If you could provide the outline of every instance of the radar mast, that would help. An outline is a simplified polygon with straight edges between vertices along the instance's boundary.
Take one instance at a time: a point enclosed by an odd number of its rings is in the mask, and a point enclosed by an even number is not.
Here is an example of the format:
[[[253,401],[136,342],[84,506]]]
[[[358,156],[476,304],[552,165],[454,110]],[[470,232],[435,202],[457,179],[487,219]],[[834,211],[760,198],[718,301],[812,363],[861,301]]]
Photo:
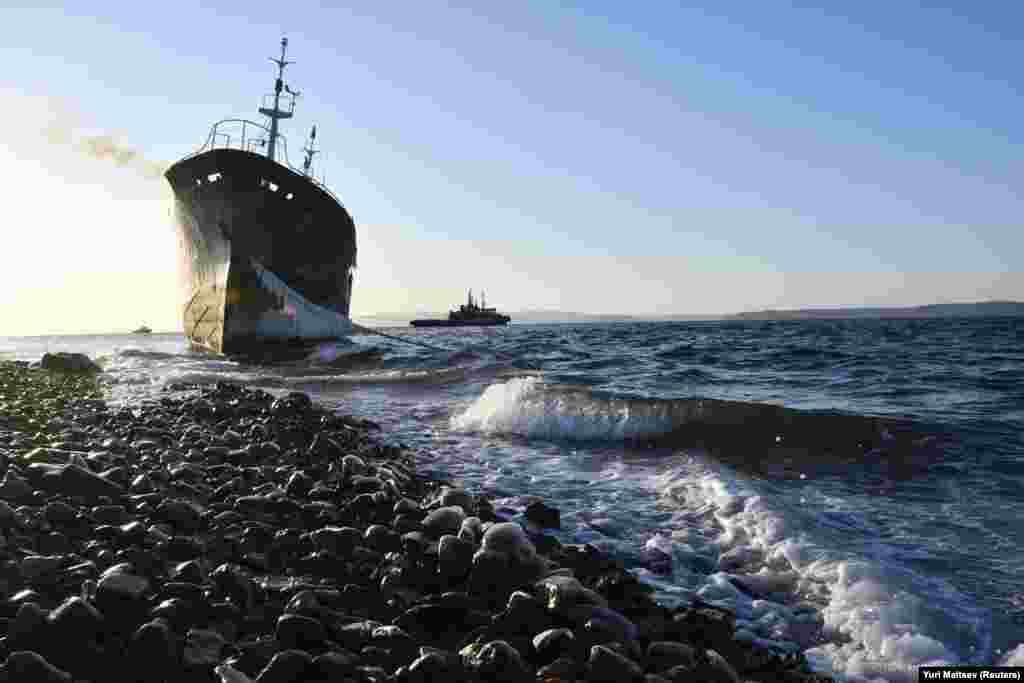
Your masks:
[[[279,119],[292,118],[295,104],[294,98],[299,94],[292,91],[283,83],[283,73],[286,66],[295,62],[285,60],[288,39],[284,36],[281,41],[281,54],[279,58],[268,58],[278,66],[278,74],[276,79],[273,100],[273,108],[261,107],[259,112],[270,119],[270,134],[267,146],[267,157],[276,162],[276,143],[278,136]],[[282,93],[283,89],[290,98],[290,106],[286,111],[280,108]]]
[[[303,149],[306,155],[303,164],[303,171],[306,176],[310,175],[314,155],[320,152],[316,148],[315,150],[314,145],[316,138],[316,125],[313,125],[307,144]]]

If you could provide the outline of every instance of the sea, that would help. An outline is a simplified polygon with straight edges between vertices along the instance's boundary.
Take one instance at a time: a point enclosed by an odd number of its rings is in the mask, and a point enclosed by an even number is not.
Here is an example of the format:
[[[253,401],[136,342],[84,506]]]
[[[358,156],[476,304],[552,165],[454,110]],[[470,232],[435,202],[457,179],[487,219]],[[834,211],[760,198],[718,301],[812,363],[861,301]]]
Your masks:
[[[561,510],[562,528],[553,533],[564,543],[590,543],[620,557],[669,605],[698,598],[736,610],[737,636],[782,651],[803,647],[813,668],[843,681],[913,681],[922,663],[1024,664],[1024,317],[911,320],[748,321],[516,324],[503,328],[416,329],[396,326],[311,350],[296,359],[272,364],[237,361],[190,351],[180,334],[0,338],[0,358],[36,360],[46,351],[78,351],[99,361],[110,402],[128,406],[156,398],[169,384],[232,381],[278,393],[301,391],[339,411],[375,420],[393,442],[415,450],[421,470],[492,498],[500,512],[520,521],[526,504],[540,498]],[[698,441],[682,439],[698,418],[735,419],[734,433],[743,436],[743,410],[775,406],[779,437]],[[914,437],[899,447],[862,446],[860,425],[880,416]],[[817,440],[801,452],[784,447],[804,429]]]

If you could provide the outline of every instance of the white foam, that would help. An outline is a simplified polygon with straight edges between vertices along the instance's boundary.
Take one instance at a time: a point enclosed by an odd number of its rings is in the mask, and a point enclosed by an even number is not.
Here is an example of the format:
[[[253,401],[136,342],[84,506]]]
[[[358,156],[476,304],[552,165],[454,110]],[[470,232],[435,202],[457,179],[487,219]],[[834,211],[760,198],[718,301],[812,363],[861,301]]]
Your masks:
[[[674,423],[670,411],[656,403],[626,400],[607,400],[595,398],[584,392],[572,391],[552,391],[537,377],[518,377],[488,387],[478,399],[461,413],[451,418],[451,428],[456,431],[512,434],[540,438],[574,440],[608,440],[615,441],[650,437],[669,433]]]
[[[1024,643],[1019,644],[1004,657],[999,663],[1000,666],[1019,666],[1024,667]]]
[[[696,466],[651,479],[654,486],[684,508],[676,515],[681,524],[693,522],[693,512],[712,502],[714,519],[720,531],[715,541],[720,557],[729,554],[724,566],[744,572],[735,576],[723,571],[709,575],[697,592],[703,599],[736,611],[741,638],[786,649],[811,646],[823,638],[833,641],[807,650],[809,661],[821,671],[851,681],[889,681],[902,683],[916,680],[916,667],[928,664],[957,663],[958,657],[942,640],[941,616],[969,627],[981,612],[949,605],[964,605],[966,601],[946,586],[942,596],[929,603],[930,593],[907,590],[906,572],[854,560],[815,543],[813,527],[801,529],[798,518],[775,511],[760,495],[705,467]],[[648,541],[648,545],[678,557],[692,551],[688,543],[694,535],[692,528]],[[795,594],[820,605],[820,611],[797,611],[769,600],[754,599],[735,583],[763,596]],[[936,604],[955,613],[935,615]],[[983,635],[979,636],[979,650],[988,648]],[[1013,656],[1024,660],[1024,645]],[[743,567],[743,558],[752,564]],[[666,539],[676,546],[669,549]]]

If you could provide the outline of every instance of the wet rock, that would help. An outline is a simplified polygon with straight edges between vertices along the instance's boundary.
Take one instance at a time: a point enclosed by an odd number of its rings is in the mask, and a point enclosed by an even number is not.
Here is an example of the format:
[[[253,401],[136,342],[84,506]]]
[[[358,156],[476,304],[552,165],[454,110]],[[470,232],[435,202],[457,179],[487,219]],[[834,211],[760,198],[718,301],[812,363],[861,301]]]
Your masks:
[[[436,501],[439,506],[444,507],[457,506],[461,508],[465,511],[471,510],[474,506],[474,502],[472,496],[465,490],[448,486],[443,486],[440,491]]]
[[[715,683],[741,683],[741,679],[733,667],[718,652],[713,649],[705,650],[704,666],[698,668],[697,675],[705,680]]]
[[[78,515],[77,510],[73,507],[62,501],[55,501],[47,504],[42,510],[43,518],[53,525],[62,525],[71,523],[75,521]]]
[[[126,508],[122,505],[105,505],[93,507],[90,512],[90,515],[94,521],[101,524],[120,525],[127,521],[127,513]]]
[[[315,548],[328,551],[336,555],[344,557],[351,556],[353,549],[365,541],[363,533],[353,527],[326,527],[310,534],[310,540]]]
[[[535,588],[538,594],[551,611],[563,611],[578,605],[589,605],[606,606],[607,602],[604,598],[595,592],[585,587],[575,577],[564,575],[551,575],[542,579],[535,584]]]
[[[482,549],[487,551],[503,553],[515,564],[521,567],[536,567],[536,549],[520,525],[513,522],[495,523],[484,533],[482,541]]]
[[[656,672],[663,672],[677,666],[683,666],[690,670],[696,670],[698,659],[697,650],[685,643],[670,641],[654,641],[647,648],[646,659],[648,668]]]
[[[359,661],[355,654],[332,651],[323,653],[314,659],[311,666],[307,670],[307,679],[315,681],[339,681],[356,675],[356,667]]]
[[[204,610],[195,602],[177,597],[172,597],[161,601],[149,611],[148,616],[162,621],[169,625],[175,632],[183,633],[198,625],[205,615]]]
[[[124,488],[76,464],[56,465],[45,463],[33,463],[25,469],[27,477],[34,485],[50,494],[81,498],[90,501],[101,499],[118,499],[124,494]]]
[[[567,628],[552,628],[543,631],[534,636],[532,643],[538,662],[549,663],[561,657],[571,657],[575,649],[576,639],[572,631]]]
[[[351,479],[367,471],[367,466],[364,460],[354,455],[347,455],[342,458],[341,464],[342,474],[346,479]]]
[[[493,624],[496,632],[508,637],[515,637],[525,633],[537,633],[551,626],[551,619],[543,604],[531,595],[521,591],[515,591],[510,595],[505,610],[494,617]]]
[[[295,411],[301,413],[309,412],[313,407],[312,401],[307,394],[300,392],[291,392],[285,396],[283,400],[290,404]],[[278,403],[281,399],[277,399],[271,406],[271,413],[274,413],[273,405]]]
[[[200,584],[203,582],[205,573],[200,562],[196,560],[188,560],[181,562],[172,569],[170,573],[171,578],[178,582],[194,584]]]
[[[438,568],[440,576],[444,581],[456,583],[460,582],[468,576],[472,568],[474,549],[472,543],[451,535],[445,535],[440,538],[438,546]]]
[[[20,477],[13,474],[9,469],[0,483],[0,499],[14,503],[24,503],[33,500],[34,490],[30,484]]]
[[[44,649],[49,643],[48,613],[37,604],[33,602],[25,602],[20,605],[14,618],[8,626],[7,645],[11,650],[33,650]]]
[[[315,619],[295,614],[286,614],[278,618],[274,636],[284,650],[303,650],[311,652],[322,649],[327,634],[321,622]]]
[[[481,596],[493,600],[503,600],[511,588],[511,567],[507,554],[482,549],[474,553],[470,578],[470,589],[472,594]]]
[[[439,538],[443,535],[448,534],[453,535],[457,534],[466,515],[463,509],[457,506],[447,506],[435,510],[427,515],[422,521],[422,525],[425,531],[434,537]]]
[[[213,581],[216,591],[230,600],[244,610],[248,610],[252,608],[255,602],[256,588],[251,579],[246,576],[235,566],[228,564],[221,564],[210,575],[210,579]]]
[[[706,606],[685,608],[673,616],[673,626],[676,638],[681,641],[694,643],[708,649],[712,649],[720,643],[731,641],[735,630],[735,615],[723,609],[707,605]]]
[[[560,513],[558,509],[548,506],[542,501],[534,501],[527,506],[525,510],[525,515],[526,519],[542,528],[561,528],[560,519]]]
[[[286,495],[297,498],[305,497],[313,487],[313,480],[302,472],[293,472],[286,483],[285,490]]]
[[[182,662],[186,667],[198,669],[211,668],[222,660],[222,652],[226,643],[222,635],[216,631],[208,629],[190,629],[187,634],[183,651]]]
[[[589,657],[586,665],[587,675],[587,680],[596,683],[628,683],[632,681],[640,681],[643,677],[643,669],[635,662],[611,648],[602,645],[596,645],[591,648]]]
[[[408,633],[400,627],[395,625],[377,627],[371,632],[371,645],[387,650],[390,654],[390,658],[393,664],[392,669],[400,665],[411,662],[417,651],[418,645]]]
[[[462,524],[457,535],[461,539],[476,546],[480,544],[483,534],[481,521],[478,517],[472,516],[465,519]]]
[[[266,667],[262,670],[257,678],[255,683],[292,683],[303,680],[308,672],[313,668],[313,658],[309,653],[299,650],[288,650],[276,653]]]
[[[185,561],[199,557],[204,554],[204,548],[196,539],[186,536],[174,536],[165,543],[161,545],[161,549],[167,559],[176,562]]]
[[[380,553],[386,553],[396,551],[401,547],[401,535],[381,524],[372,524],[366,530],[364,536],[364,542],[366,546]]]
[[[69,683],[73,680],[71,674],[53,665],[35,651],[14,651],[0,665],[0,681],[44,683]]]
[[[77,373],[94,374],[102,372],[102,368],[83,353],[57,352],[55,353],[45,353],[40,360],[40,367],[45,370],[64,373]]]
[[[62,642],[66,639],[70,642],[96,638],[104,630],[104,619],[102,614],[92,605],[81,597],[76,596],[69,598],[51,612],[48,618],[51,636]]]
[[[395,619],[395,624],[403,628],[407,632],[424,641],[436,644],[446,642],[459,636],[467,625],[468,608],[464,605],[455,605],[439,602],[416,605],[408,609],[401,615]]]
[[[242,671],[236,668],[230,663],[225,662],[215,667],[214,672],[219,678],[221,683],[252,683],[252,679]]]
[[[433,681],[458,681],[464,679],[465,671],[461,658],[451,653],[421,647],[421,655],[408,665],[407,673],[398,679],[406,683],[425,683]]]
[[[409,498],[403,498],[402,498],[394,504],[393,511],[394,516],[402,515],[406,515],[411,518],[422,519],[423,515],[423,511],[419,504]]]
[[[379,491],[385,487],[384,483],[379,477],[358,475],[351,478],[350,484],[357,493],[371,493]]]
[[[174,638],[166,622],[158,619],[146,623],[139,627],[132,636],[126,652],[126,664],[136,681],[144,683],[159,683],[172,676],[168,675],[177,669],[177,650]]]
[[[19,566],[21,576],[30,584],[35,585],[44,584],[55,576],[63,569],[68,566],[68,558],[63,555],[30,555],[21,560]]]
[[[347,650],[358,652],[364,647],[369,644],[374,629],[382,625],[378,622],[370,620],[365,620],[341,625],[332,631],[332,639]]]
[[[625,643],[635,641],[639,634],[639,630],[633,622],[617,611],[604,607],[592,605],[578,605],[567,610],[567,616],[574,623],[586,625],[591,623],[590,630],[607,633],[612,637],[610,639]]]
[[[581,680],[584,674],[583,668],[574,659],[567,657],[561,657],[538,669],[536,675],[537,680],[544,683],[573,683],[578,680]]]
[[[499,683],[526,683],[533,680],[533,671],[527,664],[520,653],[506,641],[497,640],[489,642],[478,647],[470,646],[462,651],[466,666],[483,680]]]

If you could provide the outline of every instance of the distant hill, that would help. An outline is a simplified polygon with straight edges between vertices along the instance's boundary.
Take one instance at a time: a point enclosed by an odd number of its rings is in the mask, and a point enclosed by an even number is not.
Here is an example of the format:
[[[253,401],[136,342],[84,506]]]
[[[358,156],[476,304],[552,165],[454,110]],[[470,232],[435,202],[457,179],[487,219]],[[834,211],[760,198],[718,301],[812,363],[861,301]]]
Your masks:
[[[597,314],[554,310],[529,310],[508,312],[514,323],[556,323],[669,321],[728,320],[796,320],[837,319],[932,318],[1003,316],[1024,316],[1024,302],[994,301],[964,304],[936,304],[911,307],[862,307],[773,310],[717,315],[684,314],[658,315]],[[370,321],[405,322],[422,318],[447,318],[448,312],[419,311],[414,313],[404,312],[380,313],[354,316],[359,319]]]
[[[825,319],[916,319],[963,317],[1024,316],[1024,302],[993,301],[964,304],[937,304],[909,307],[859,307],[824,309],[770,310],[732,314],[725,319],[744,320],[802,320]]]

